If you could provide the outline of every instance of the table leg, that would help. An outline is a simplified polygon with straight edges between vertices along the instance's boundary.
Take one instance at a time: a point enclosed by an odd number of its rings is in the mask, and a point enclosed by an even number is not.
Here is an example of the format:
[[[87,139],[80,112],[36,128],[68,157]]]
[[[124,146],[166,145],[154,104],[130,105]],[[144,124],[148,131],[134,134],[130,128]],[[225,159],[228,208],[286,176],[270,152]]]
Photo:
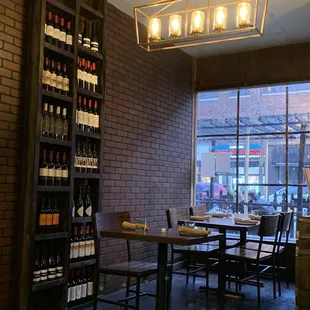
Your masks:
[[[219,263],[218,282],[218,294],[219,296],[224,293],[226,289],[226,285],[225,276],[226,276],[225,271],[225,257],[226,241],[225,236],[222,236],[219,240]]]
[[[158,246],[158,266],[157,281],[156,302],[156,310],[162,310],[166,309],[166,283],[167,265],[168,249],[168,245],[163,243],[159,243]]]
[[[240,231],[240,245],[244,245],[246,242],[246,231]]]

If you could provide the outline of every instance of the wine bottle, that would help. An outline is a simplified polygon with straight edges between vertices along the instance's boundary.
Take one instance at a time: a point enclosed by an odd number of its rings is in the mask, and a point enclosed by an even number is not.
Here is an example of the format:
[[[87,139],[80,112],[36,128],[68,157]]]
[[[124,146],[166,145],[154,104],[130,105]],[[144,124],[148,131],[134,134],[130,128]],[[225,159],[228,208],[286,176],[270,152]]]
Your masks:
[[[49,90],[49,89],[51,82],[51,75],[49,62],[49,58],[47,57],[45,57],[44,66],[42,77],[42,86],[44,90]]]
[[[55,167],[53,159],[53,151],[49,151],[49,155],[48,170],[48,174],[47,185],[52,186],[54,186],[55,182]]]
[[[87,285],[87,295],[88,297],[93,296],[93,286],[92,271],[91,267],[90,266],[88,270]]]
[[[55,178],[54,185],[57,186],[61,186],[62,171],[60,161],[60,153],[58,152],[56,152],[56,157],[54,169],[55,169]]]
[[[39,250],[40,249],[36,248],[36,252],[34,264],[33,275],[33,283],[34,285],[39,283],[41,281],[41,277],[40,258]]]
[[[91,81],[90,76],[90,61],[86,60],[85,63],[85,70],[84,74],[85,78],[84,83],[84,87],[86,90],[90,90],[90,79]]]
[[[60,18],[60,25],[59,42],[59,47],[63,49],[65,48],[66,42],[66,32],[64,18]]]
[[[70,295],[70,304],[73,304],[76,300],[76,290],[75,273],[73,269],[71,272],[71,283],[70,288],[71,286]]]
[[[82,97],[80,96],[78,96],[78,100],[76,114],[76,129],[81,130],[83,125],[84,119],[83,121],[82,106]]]
[[[95,52],[98,52],[99,50],[99,44],[96,34],[96,24],[94,23],[92,23],[92,27],[91,44],[91,50]]]
[[[55,233],[59,231],[59,226],[60,212],[58,206],[58,200],[56,196],[54,199],[53,213],[52,217],[53,215],[52,225],[53,223],[53,232],[55,232]]]
[[[51,244],[50,251],[48,261],[48,267],[47,272],[48,270],[48,280],[54,280],[56,277],[56,268],[55,259],[53,251],[53,248]]]
[[[94,102],[93,115],[93,120],[94,126],[93,124],[94,129],[94,133],[100,134],[99,118],[98,109],[98,105],[97,101]]]
[[[46,158],[46,150],[43,150],[40,164],[39,175],[39,184],[44,186],[48,185],[48,166]]]
[[[90,226],[88,225],[86,225],[85,242],[85,257],[89,257],[91,252],[91,245],[90,230]]]
[[[61,260],[60,254],[58,250],[56,257],[56,278],[59,278],[63,277],[63,266]]]
[[[83,39],[84,25],[84,21],[82,17],[80,17],[79,22],[79,27],[78,40],[78,44],[81,45],[83,44]]]
[[[68,52],[72,52],[73,38],[72,36],[71,23],[70,21],[67,22],[66,37],[66,41],[65,48]]]
[[[77,62],[77,79],[78,87],[81,88],[82,88],[82,79],[81,64],[81,59],[78,55]]]
[[[76,271],[76,301],[79,301],[81,299],[82,291],[82,282],[80,278],[80,272],[78,268]]]
[[[41,117],[41,136],[48,137],[49,135],[49,119],[48,108],[48,104],[46,103],[44,103],[44,106]]]
[[[67,109],[65,108],[63,108],[62,115],[62,130],[61,139],[64,140],[68,140],[68,124],[67,113]]]
[[[50,81],[49,90],[52,91],[56,91],[56,88],[57,78],[55,64],[54,60],[51,60],[50,69],[51,67],[50,72],[51,70]]]
[[[86,132],[88,131],[88,124],[89,126],[88,117],[87,100],[87,98],[83,98],[83,109],[82,113],[83,117],[83,125],[82,130]]]
[[[85,216],[87,217],[91,217],[92,215],[92,203],[90,193],[90,187],[88,184],[86,187],[86,193],[84,206],[85,210]],[[91,231],[88,231],[88,235],[90,232]]]
[[[46,232],[51,233],[53,230],[53,214],[52,201],[50,196],[48,199],[48,204],[46,212]]]
[[[57,139],[61,139],[62,137],[62,129],[63,123],[60,113],[60,106],[57,106],[56,110],[55,125],[55,138]]]
[[[67,298],[67,304],[70,305],[71,305],[71,288],[72,276],[72,272],[74,271],[71,271],[69,275],[68,283]]]
[[[84,205],[82,197],[82,186],[80,185],[78,196],[76,203],[76,217],[83,217],[84,213]]]
[[[45,247],[43,247],[41,252],[40,267],[40,281],[46,281],[48,276],[48,269],[47,263]]]
[[[84,226],[83,223],[80,227],[79,244],[79,258],[84,258],[85,256],[85,241],[84,230]]]
[[[85,89],[86,81],[86,75],[85,60],[84,58],[81,58],[81,66],[80,64],[81,72],[81,82],[79,86],[81,88]]]
[[[94,116],[92,106],[92,101],[90,98],[88,101],[88,126],[89,124],[88,128],[88,132],[93,132],[91,133],[95,132],[94,127]]]
[[[84,299],[87,297],[87,280],[85,276],[85,268],[82,268],[81,270],[81,274],[80,278],[82,283],[81,287],[82,285],[81,294],[81,298]]]
[[[92,76],[93,86],[94,84],[93,88],[93,92],[97,92],[99,91],[98,82],[98,77],[96,71],[96,64],[94,63],[92,63]]]
[[[54,15],[54,23],[53,27],[54,25],[53,34],[53,43],[55,46],[59,46],[60,29],[59,24],[59,19],[58,15]]]
[[[53,105],[50,105],[49,108],[49,137],[51,138],[55,138],[56,135],[55,130],[56,132],[55,127],[55,119],[53,111]]]
[[[66,162],[66,154],[64,151],[62,159],[61,172],[61,186],[68,186],[68,179],[69,169]]]
[[[87,158],[87,173],[92,173],[93,171],[93,156],[91,148],[91,144],[89,141],[88,145]]]
[[[61,69],[61,65],[60,62],[57,62],[56,79],[56,87],[55,91],[58,93],[62,93],[63,89],[63,83],[64,83]]]
[[[81,173],[85,173],[87,172],[86,170],[87,164],[86,160],[87,161],[86,143],[84,140],[81,154]]]
[[[62,90],[62,94],[68,96],[70,89],[70,81],[68,77],[67,70],[67,65],[65,64],[63,64],[63,81]]]
[[[75,162],[74,167],[75,165],[75,171],[77,172],[81,172],[81,156],[80,141],[77,141],[77,145],[75,157]]]
[[[47,213],[45,205],[45,198],[43,195],[41,198],[39,214],[39,233],[44,234],[42,233],[46,233],[47,215]]]
[[[83,35],[83,46],[87,48],[90,48],[90,40],[91,42],[90,35],[89,26],[89,22],[85,19]]]
[[[98,156],[96,150],[96,144],[94,144],[93,149],[93,173],[98,173]]]
[[[70,242],[70,259],[77,259],[78,257],[78,243],[77,230],[77,226],[74,226],[73,229],[73,233]]]
[[[54,29],[53,24],[52,16],[52,12],[48,12],[48,16],[46,26],[47,24],[46,29],[46,34],[45,39],[47,42],[52,44],[53,38]]]

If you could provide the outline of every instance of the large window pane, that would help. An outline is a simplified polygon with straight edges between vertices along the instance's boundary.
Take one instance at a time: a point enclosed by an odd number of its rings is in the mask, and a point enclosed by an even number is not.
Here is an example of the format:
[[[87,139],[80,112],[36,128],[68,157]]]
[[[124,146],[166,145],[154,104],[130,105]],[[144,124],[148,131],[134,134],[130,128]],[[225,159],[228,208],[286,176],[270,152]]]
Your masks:
[[[198,94],[197,117],[197,122],[198,136],[205,135],[215,135],[236,134],[237,130],[237,91],[221,91],[219,92],[203,92]]]

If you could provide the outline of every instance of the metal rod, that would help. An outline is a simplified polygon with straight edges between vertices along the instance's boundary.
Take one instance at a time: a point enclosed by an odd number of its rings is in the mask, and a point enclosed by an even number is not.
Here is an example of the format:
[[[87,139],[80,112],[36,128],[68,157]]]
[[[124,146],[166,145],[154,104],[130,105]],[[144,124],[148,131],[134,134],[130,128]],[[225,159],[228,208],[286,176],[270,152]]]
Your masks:
[[[135,23],[136,31],[136,35],[137,43],[139,46],[140,42],[139,35],[138,20],[137,15],[137,11],[138,10],[134,9]]]
[[[260,34],[261,33],[263,36],[264,32],[265,25],[267,10],[268,4],[268,0],[265,0],[265,4],[262,18],[262,22]]]
[[[286,153],[285,154],[285,180],[286,186],[285,184],[286,190],[286,196],[285,211],[288,211],[288,184],[289,180],[288,175],[288,118],[289,108],[288,97],[289,95],[288,90],[288,86],[286,86],[286,101],[285,105],[286,109],[286,125],[285,142],[286,140],[285,149]]]
[[[159,14],[159,13],[165,10],[169,7],[175,3],[177,2],[173,2],[166,5],[166,6],[162,8],[157,12],[150,16],[150,18],[157,17],[161,16],[157,14]],[[171,16],[171,13],[170,14]]]
[[[260,0],[256,0],[255,8],[254,13],[254,23],[253,24],[256,29],[257,20],[257,16],[258,6],[258,1]]]
[[[207,22],[207,34],[210,34],[210,28],[211,16],[210,1],[211,0],[208,0],[208,7]]]
[[[239,121],[240,117],[240,89],[238,89],[237,96],[237,117],[238,123],[237,130],[236,135],[237,133],[237,148],[236,167],[236,190],[237,188],[236,197],[236,212],[239,212],[239,151],[240,135]]]
[[[189,0],[186,0],[186,9],[185,24],[185,34],[184,34],[187,39],[188,36],[188,26],[189,22],[188,24],[189,17],[188,10]]]

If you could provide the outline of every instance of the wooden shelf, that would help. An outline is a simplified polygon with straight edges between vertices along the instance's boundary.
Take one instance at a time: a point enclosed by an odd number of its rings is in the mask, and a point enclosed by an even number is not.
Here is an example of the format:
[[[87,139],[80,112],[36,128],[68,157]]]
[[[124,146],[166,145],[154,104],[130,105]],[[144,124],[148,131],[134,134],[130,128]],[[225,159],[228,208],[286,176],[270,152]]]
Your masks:
[[[89,91],[87,90],[81,89],[83,88],[78,88],[77,90],[78,94],[85,96],[90,97],[101,100],[103,99],[103,94],[98,93]]]
[[[46,186],[38,185],[37,187],[37,191],[40,192],[70,192],[70,186]]]
[[[41,136],[40,138],[40,142],[43,143],[49,144],[62,146],[71,147],[71,141],[65,140],[63,140],[52,138]]]
[[[72,223],[86,223],[90,222],[88,223],[92,222],[92,217],[76,217],[72,218]]]
[[[94,302],[95,301],[85,301],[85,302],[80,304],[68,307],[65,309],[72,310],[83,310],[93,306]]]
[[[50,288],[54,288],[55,286],[59,286],[64,284],[66,281],[65,277],[54,280],[50,280],[42,283],[36,284],[32,286],[32,290],[33,292],[45,290]]]
[[[35,240],[38,241],[53,240],[60,239],[64,239],[68,238],[68,232],[61,232],[57,233],[53,233],[41,234],[36,234],[35,236]]]
[[[41,89],[43,90],[41,92],[43,96],[45,96],[49,97],[63,101],[72,103],[73,102],[73,98],[71,97],[60,94],[50,91],[45,90]]]
[[[44,41],[44,47],[48,50],[58,54],[64,57],[70,58],[71,59],[75,59],[74,54],[58,47],[54,45]]]
[[[82,260],[77,262],[70,263],[69,268],[70,270],[73,269],[94,265],[96,264],[96,260],[95,258],[91,258],[91,259]]]
[[[102,60],[103,58],[102,54],[99,54],[101,53],[90,51],[92,50],[81,45],[80,46],[79,44],[78,49],[79,56],[87,58],[89,60],[94,60],[92,61],[98,60]]]
[[[84,15],[89,19],[94,20],[99,19],[103,19],[104,17],[104,15],[100,12],[94,9],[90,6],[84,2],[82,0],[81,5],[81,9],[84,10],[84,13],[82,10],[82,16]]]
[[[91,174],[89,173],[75,173],[74,176],[76,178],[91,179],[98,179],[100,178],[100,174],[98,173]]]
[[[73,16],[75,16],[75,11],[69,7],[60,2],[56,0],[46,0],[47,2],[48,3],[56,8]]]
[[[89,138],[98,139],[100,140],[101,139],[101,135],[99,134],[86,132],[84,131],[76,130],[76,135],[85,137]]]

